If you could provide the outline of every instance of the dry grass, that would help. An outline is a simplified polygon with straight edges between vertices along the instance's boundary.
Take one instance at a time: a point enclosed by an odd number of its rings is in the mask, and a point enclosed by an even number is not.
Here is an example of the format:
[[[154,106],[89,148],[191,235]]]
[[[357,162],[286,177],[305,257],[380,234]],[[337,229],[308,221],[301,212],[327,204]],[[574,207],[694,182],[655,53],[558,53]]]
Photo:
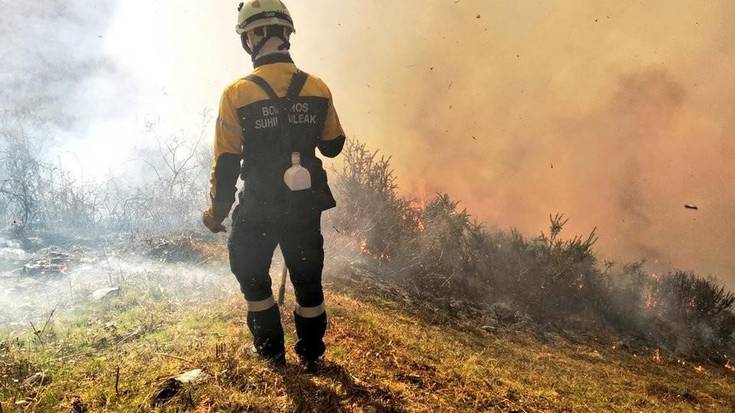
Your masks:
[[[0,396],[5,412],[44,412],[71,411],[75,403],[90,412],[183,411],[208,412],[370,412],[579,411],[659,412],[666,411],[732,411],[735,407],[735,376],[721,367],[707,366],[701,372],[665,359],[657,364],[649,354],[637,356],[601,345],[578,345],[561,340],[547,345],[523,332],[499,331],[493,333],[449,324],[426,324],[424,316],[403,310],[403,303],[374,297],[357,299],[354,295],[332,292],[328,295],[331,316],[329,361],[321,375],[311,376],[292,363],[283,371],[272,370],[268,365],[245,356],[242,350],[249,339],[242,322],[245,309],[239,296],[182,307],[160,304],[158,300],[140,300],[138,292],[131,290],[107,303],[85,309],[79,318],[55,321],[52,336],[43,345],[26,335],[6,340],[2,344]],[[149,400],[167,378],[194,368],[203,368],[211,377],[199,385],[184,388],[169,404],[152,409]],[[22,383],[26,377],[40,370],[48,376],[43,383]],[[287,331],[293,331],[293,320],[286,314]],[[118,393],[114,386],[119,368]]]

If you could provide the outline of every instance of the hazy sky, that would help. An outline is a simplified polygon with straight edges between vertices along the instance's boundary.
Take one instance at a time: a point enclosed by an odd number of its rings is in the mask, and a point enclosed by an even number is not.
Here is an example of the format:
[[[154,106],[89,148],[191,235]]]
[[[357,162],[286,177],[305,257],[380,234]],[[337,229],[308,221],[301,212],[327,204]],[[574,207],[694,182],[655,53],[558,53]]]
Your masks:
[[[662,0],[558,1],[426,0],[292,0],[288,3],[297,25],[292,50],[298,65],[328,81],[347,133],[392,156],[403,190],[421,197],[446,190],[492,227],[516,227],[531,235],[545,228],[549,213],[560,211],[571,217],[570,231],[583,232],[599,226],[600,249],[606,256],[627,260],[648,257],[654,268],[681,268],[716,274],[735,283],[735,3],[730,0],[686,1]],[[89,121],[77,123],[67,142],[69,152],[108,153],[111,139],[118,148],[108,157],[82,155],[87,174],[99,174],[129,156],[125,149],[140,143],[143,120],[157,118],[172,129],[196,130],[204,109],[215,110],[222,89],[234,80],[247,74],[251,67],[234,32],[237,2],[181,0],[120,0],[102,34],[91,31],[78,44],[100,41],[100,52],[113,63],[118,73],[115,83],[86,84],[90,97],[84,105]],[[697,204],[699,211],[685,209],[684,204]]]

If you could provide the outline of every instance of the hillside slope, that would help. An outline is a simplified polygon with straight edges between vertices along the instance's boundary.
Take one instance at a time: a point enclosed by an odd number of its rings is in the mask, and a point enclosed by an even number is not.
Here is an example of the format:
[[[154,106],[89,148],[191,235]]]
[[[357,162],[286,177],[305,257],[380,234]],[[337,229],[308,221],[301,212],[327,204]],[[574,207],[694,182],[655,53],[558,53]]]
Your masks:
[[[156,277],[152,274],[128,279],[120,294],[100,301],[87,300],[65,315],[56,315],[47,326],[36,326],[23,332],[4,332],[0,344],[0,398],[4,412],[183,412],[384,412],[472,412],[476,411],[521,412],[602,411],[639,412],[699,411],[726,412],[735,410],[735,376],[719,366],[697,366],[616,349],[607,344],[577,343],[562,338],[542,339],[522,328],[487,328],[440,317],[373,292],[380,289],[357,289],[329,281],[327,297],[331,318],[328,336],[328,361],[321,374],[313,376],[302,371],[289,353],[289,366],[281,372],[245,355],[243,349],[250,339],[243,324],[245,307],[224,267],[215,266],[211,272],[219,274],[206,284],[187,283],[176,288],[208,290],[208,285],[218,284],[220,293],[204,293],[183,298],[169,290],[177,281],[176,276]],[[193,369],[203,369],[197,384],[173,385],[170,378]],[[294,303],[289,299],[284,312],[289,344],[293,344],[293,321],[288,314]]]

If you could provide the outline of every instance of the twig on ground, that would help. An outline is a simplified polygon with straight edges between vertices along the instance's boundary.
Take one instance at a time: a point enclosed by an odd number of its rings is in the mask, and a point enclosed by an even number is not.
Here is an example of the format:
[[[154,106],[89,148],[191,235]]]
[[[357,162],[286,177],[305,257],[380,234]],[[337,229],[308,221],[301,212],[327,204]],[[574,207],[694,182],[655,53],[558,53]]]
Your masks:
[[[119,396],[119,392],[120,372],[120,367],[118,366],[116,367],[115,386],[115,394],[118,398]]]
[[[154,353],[154,354],[159,356],[166,357],[182,361],[190,364],[193,365],[194,363],[187,359],[177,356],[165,353]]]

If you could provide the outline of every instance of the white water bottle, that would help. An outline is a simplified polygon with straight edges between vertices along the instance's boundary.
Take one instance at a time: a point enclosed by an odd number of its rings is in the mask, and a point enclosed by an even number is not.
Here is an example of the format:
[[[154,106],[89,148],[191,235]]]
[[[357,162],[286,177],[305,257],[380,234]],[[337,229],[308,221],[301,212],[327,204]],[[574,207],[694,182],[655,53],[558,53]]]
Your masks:
[[[311,188],[311,177],[309,171],[301,165],[301,160],[300,153],[296,152],[292,152],[292,166],[284,173],[284,181],[285,183],[291,191],[302,191]]]

